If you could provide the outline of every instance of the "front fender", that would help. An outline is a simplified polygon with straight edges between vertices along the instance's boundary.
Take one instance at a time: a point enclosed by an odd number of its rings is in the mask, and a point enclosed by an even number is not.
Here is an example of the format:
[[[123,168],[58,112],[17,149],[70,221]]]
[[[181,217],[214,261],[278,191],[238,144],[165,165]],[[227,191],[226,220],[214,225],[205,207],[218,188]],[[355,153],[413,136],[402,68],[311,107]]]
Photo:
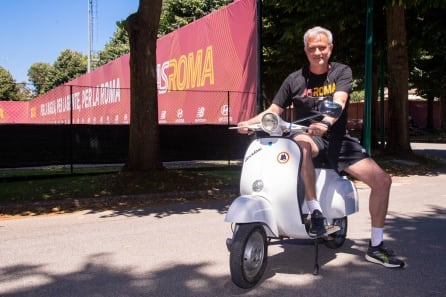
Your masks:
[[[225,220],[226,222],[241,223],[249,223],[258,222],[262,223],[267,226],[266,231],[268,236],[273,237],[278,237],[278,230],[276,221],[274,218],[272,207],[268,201],[264,198],[260,196],[252,195],[243,195],[235,199],[231,204],[226,215]]]

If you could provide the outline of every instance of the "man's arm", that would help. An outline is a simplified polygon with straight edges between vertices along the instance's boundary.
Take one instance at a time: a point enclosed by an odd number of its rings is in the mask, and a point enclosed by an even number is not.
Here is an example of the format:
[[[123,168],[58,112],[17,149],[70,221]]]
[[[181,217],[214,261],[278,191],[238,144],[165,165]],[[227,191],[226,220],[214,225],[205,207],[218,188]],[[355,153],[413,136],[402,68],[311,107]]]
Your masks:
[[[348,93],[343,91],[338,91],[333,94],[333,102],[340,104],[342,106],[342,110],[344,110],[348,97]],[[335,123],[337,119],[327,116],[326,115],[323,119],[323,121],[329,123],[330,128]]]

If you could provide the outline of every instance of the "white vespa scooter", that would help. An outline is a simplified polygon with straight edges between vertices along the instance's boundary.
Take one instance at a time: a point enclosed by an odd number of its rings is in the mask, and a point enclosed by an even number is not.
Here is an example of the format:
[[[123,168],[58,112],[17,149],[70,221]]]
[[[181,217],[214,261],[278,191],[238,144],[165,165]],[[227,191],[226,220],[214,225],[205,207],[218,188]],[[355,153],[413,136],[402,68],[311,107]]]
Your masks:
[[[224,221],[232,223],[233,237],[227,239],[226,243],[230,254],[230,268],[232,281],[241,288],[251,288],[260,280],[266,267],[268,243],[273,239],[314,239],[315,253],[315,264],[313,274],[319,274],[318,255],[318,245],[321,241],[328,247],[333,249],[341,247],[344,243],[347,232],[347,216],[358,211],[358,196],[354,183],[331,169],[316,169],[316,186],[317,196],[328,224],[326,234],[321,238],[312,238],[308,232],[310,224],[309,211],[306,205],[303,182],[300,178],[301,160],[301,150],[297,143],[288,137],[284,137],[283,133],[294,133],[307,130],[307,127],[295,124],[309,118],[302,119],[292,123],[285,122],[277,115],[273,113],[266,113],[259,124],[251,125],[246,128],[255,131],[265,131],[269,136],[257,138],[249,146],[244,157],[240,185],[240,195],[230,205]],[[313,116],[325,115],[338,118],[343,108],[338,104],[326,100],[321,102],[318,113]],[[235,130],[240,127],[230,127]]]

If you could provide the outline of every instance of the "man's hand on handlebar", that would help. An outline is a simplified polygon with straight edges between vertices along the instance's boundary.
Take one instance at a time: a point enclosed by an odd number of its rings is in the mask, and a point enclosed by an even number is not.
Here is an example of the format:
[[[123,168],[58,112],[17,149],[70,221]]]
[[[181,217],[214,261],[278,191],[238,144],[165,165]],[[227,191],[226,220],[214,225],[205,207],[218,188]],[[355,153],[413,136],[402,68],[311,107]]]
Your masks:
[[[318,136],[322,137],[328,130],[329,128],[326,124],[319,122],[315,122],[310,125],[308,130],[308,134],[314,136]]]
[[[254,133],[253,131],[247,128],[249,126],[248,121],[243,121],[241,122],[240,122],[236,125],[240,128],[236,131],[241,134],[246,134],[250,135]]]

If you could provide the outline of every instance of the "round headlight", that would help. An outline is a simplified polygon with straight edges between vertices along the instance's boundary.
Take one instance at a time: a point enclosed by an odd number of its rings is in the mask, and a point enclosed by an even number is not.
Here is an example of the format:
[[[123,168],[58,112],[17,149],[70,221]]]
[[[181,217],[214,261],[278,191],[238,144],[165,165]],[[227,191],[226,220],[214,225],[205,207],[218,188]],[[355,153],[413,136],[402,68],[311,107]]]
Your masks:
[[[263,115],[261,122],[262,128],[265,132],[270,133],[276,131],[278,127],[278,116],[272,113],[267,113]]]

